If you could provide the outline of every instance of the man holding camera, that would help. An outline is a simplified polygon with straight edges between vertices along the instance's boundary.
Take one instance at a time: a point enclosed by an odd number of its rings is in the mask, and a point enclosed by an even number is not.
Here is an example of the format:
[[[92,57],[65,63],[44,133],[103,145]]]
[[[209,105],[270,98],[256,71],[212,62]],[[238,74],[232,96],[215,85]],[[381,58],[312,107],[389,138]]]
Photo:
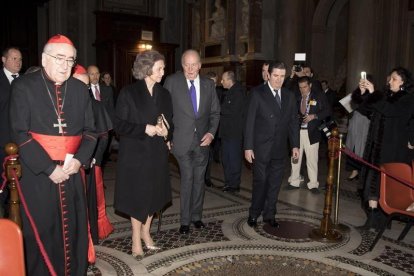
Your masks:
[[[299,90],[298,81],[299,78],[306,76],[309,78],[312,88],[312,90],[318,90],[321,92],[323,92],[321,84],[319,81],[313,78],[314,75],[313,70],[310,66],[306,65],[302,67],[301,65],[294,65],[292,68],[291,72],[290,77],[285,80],[284,85],[285,87],[294,92],[297,98],[301,98],[301,94]]]
[[[316,89],[314,91],[310,78],[306,76],[303,76],[297,79],[301,97],[297,101],[298,113],[298,117],[300,124],[300,147],[299,158],[298,160],[292,159],[292,171],[291,173],[289,189],[294,189],[299,188],[301,180],[300,173],[303,152],[306,154],[307,170],[309,181],[307,184],[308,189],[310,189],[312,193],[319,194],[318,169],[318,159],[319,143],[321,139],[321,134],[319,128],[321,124],[322,120],[326,119],[331,113],[331,109],[324,93]]]

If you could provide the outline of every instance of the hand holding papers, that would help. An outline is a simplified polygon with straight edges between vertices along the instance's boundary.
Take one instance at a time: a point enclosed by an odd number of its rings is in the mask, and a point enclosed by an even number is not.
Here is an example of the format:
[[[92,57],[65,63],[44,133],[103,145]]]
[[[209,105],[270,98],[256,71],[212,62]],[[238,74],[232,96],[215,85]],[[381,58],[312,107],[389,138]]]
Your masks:
[[[350,113],[353,111],[352,104],[351,106],[351,101],[352,93],[349,94],[340,100],[339,101],[344,108]]]

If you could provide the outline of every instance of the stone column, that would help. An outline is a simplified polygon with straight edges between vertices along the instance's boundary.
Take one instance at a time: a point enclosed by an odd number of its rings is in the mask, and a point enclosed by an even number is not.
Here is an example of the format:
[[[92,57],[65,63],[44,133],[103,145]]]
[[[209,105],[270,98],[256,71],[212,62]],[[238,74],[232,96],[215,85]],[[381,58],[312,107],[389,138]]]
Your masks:
[[[347,82],[347,93],[352,92],[357,87],[360,77],[360,72],[365,71],[369,74],[373,73],[374,67],[375,47],[374,49],[375,25],[375,0],[366,0],[362,1],[356,0],[349,0],[349,11],[348,44]]]
[[[279,1],[276,7],[276,12],[278,20],[275,21],[276,41],[275,58],[286,63],[289,68],[287,74],[290,74],[290,68],[292,66],[294,59],[294,53],[299,52],[306,52],[306,45],[305,41],[306,37],[306,23],[305,19],[306,13],[306,5],[304,5],[303,1],[297,0],[293,0],[289,1]]]

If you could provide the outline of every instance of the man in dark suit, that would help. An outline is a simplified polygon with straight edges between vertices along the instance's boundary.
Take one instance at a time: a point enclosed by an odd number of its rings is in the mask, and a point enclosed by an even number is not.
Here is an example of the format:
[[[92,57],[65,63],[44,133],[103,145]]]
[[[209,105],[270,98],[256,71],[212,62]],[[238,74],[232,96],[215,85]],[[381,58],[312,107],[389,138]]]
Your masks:
[[[338,101],[336,93],[336,91],[330,88],[327,80],[322,80],[321,82],[322,88],[325,94],[329,104],[333,112],[333,109],[335,105]]]
[[[103,102],[104,106],[110,117],[113,123],[114,115],[114,99],[113,92],[111,88],[105,85],[100,85],[99,81],[100,79],[100,72],[98,67],[94,65],[90,65],[87,69],[88,74],[90,81],[90,91],[95,99],[99,101]]]
[[[179,230],[181,234],[188,234],[190,230],[189,226],[191,222],[194,224],[195,228],[204,228],[205,226],[201,219],[204,199],[204,179],[206,167],[209,156],[209,146],[213,140],[218,126],[220,113],[219,101],[216,94],[214,83],[209,79],[199,75],[201,64],[200,57],[197,51],[189,49],[184,52],[181,59],[183,71],[167,77],[164,87],[169,90],[172,98],[173,108],[173,122],[175,126],[173,141],[172,151],[179,164],[181,177],[180,198],[181,226]]]
[[[10,142],[9,115],[8,111],[10,94],[11,90],[11,84],[15,78],[19,77],[19,72],[22,66],[22,56],[20,50],[14,47],[10,47],[5,49],[2,53],[2,59],[3,67],[0,73],[0,176],[3,171],[3,166],[2,166],[5,155],[4,146]],[[7,196],[8,192],[0,193],[0,217],[3,217],[3,213],[5,206]]]
[[[301,123],[300,128],[300,156],[298,162],[292,162],[292,169],[289,188],[294,189],[299,188],[301,180],[300,175],[300,171],[303,154],[303,151],[306,155],[307,170],[309,181],[307,184],[308,189],[313,193],[319,193],[318,170],[318,161],[319,143],[321,140],[321,131],[318,129],[324,119],[325,120],[331,113],[331,108],[324,93],[317,89],[314,90],[309,77],[303,76],[298,79],[298,83],[301,95],[301,97],[297,102],[297,109],[298,119]]]
[[[242,144],[243,132],[244,114],[245,90],[241,83],[236,81],[234,71],[227,71],[223,73],[221,82],[224,88],[228,89],[225,94],[221,106],[221,110],[219,130],[219,135],[222,145],[222,162],[224,173],[225,184],[223,188],[223,192],[236,192],[240,190],[242,157]]]
[[[267,84],[257,87],[251,94],[246,120],[244,140],[245,157],[248,162],[253,164],[253,176],[252,199],[251,206],[249,212],[248,225],[252,227],[257,226],[257,219],[261,214],[263,217],[263,221],[273,227],[279,227],[275,219],[277,198],[279,193],[286,161],[288,155],[287,148],[287,143],[289,139],[291,151],[294,158],[299,158],[299,131],[296,104],[294,94],[282,86],[286,73],[286,67],[284,63],[280,62],[270,62],[268,70],[269,74],[269,78]]]
[[[99,81],[100,79],[100,73],[99,68],[95,65],[90,65],[87,69],[88,74],[90,82],[89,91],[91,95],[96,100],[102,102],[112,122],[114,122],[115,113],[114,102],[114,97],[112,88],[108,86],[104,85],[100,85]],[[110,154],[110,146],[112,138],[112,132],[109,132],[108,137],[108,144],[103,157],[103,166],[109,158]]]

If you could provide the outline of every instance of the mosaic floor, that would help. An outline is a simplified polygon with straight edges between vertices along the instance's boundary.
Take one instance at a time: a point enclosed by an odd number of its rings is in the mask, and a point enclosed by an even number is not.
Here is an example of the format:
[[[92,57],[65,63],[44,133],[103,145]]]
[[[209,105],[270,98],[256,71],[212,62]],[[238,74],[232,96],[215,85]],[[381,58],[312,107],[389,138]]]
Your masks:
[[[339,222],[349,228],[350,232],[342,232],[342,237],[338,242],[323,243],[309,239],[309,232],[320,227],[324,200],[324,190],[319,194],[312,194],[303,183],[302,189],[294,190],[283,189],[287,186],[287,178],[290,171],[287,169],[277,208],[277,218],[280,224],[280,229],[272,229],[260,221],[256,229],[250,228],[246,222],[251,194],[251,171],[244,167],[240,193],[231,194],[222,192],[219,187],[207,188],[205,197],[203,219],[207,228],[200,230],[192,229],[189,235],[178,234],[179,222],[179,175],[174,164],[171,164],[171,175],[173,190],[173,203],[163,214],[161,230],[157,233],[158,219],[154,220],[152,227],[153,238],[162,249],[156,252],[146,252],[144,259],[138,262],[131,255],[131,228],[128,220],[115,214],[112,206],[115,174],[115,162],[109,162],[106,168],[105,179],[108,214],[116,230],[97,246],[97,263],[89,268],[88,275],[318,275],[414,275],[414,229],[411,230],[403,241],[396,241],[405,224],[398,222],[393,222],[391,230],[387,230],[372,252],[367,251],[377,233],[370,231],[363,231],[358,228],[365,220],[365,214],[361,209],[357,191],[357,182],[346,182],[347,173],[343,171],[340,191],[339,210]],[[212,179],[216,186],[223,186],[223,174],[220,164],[213,163]],[[326,160],[320,159],[320,183],[324,184],[326,177]]]

